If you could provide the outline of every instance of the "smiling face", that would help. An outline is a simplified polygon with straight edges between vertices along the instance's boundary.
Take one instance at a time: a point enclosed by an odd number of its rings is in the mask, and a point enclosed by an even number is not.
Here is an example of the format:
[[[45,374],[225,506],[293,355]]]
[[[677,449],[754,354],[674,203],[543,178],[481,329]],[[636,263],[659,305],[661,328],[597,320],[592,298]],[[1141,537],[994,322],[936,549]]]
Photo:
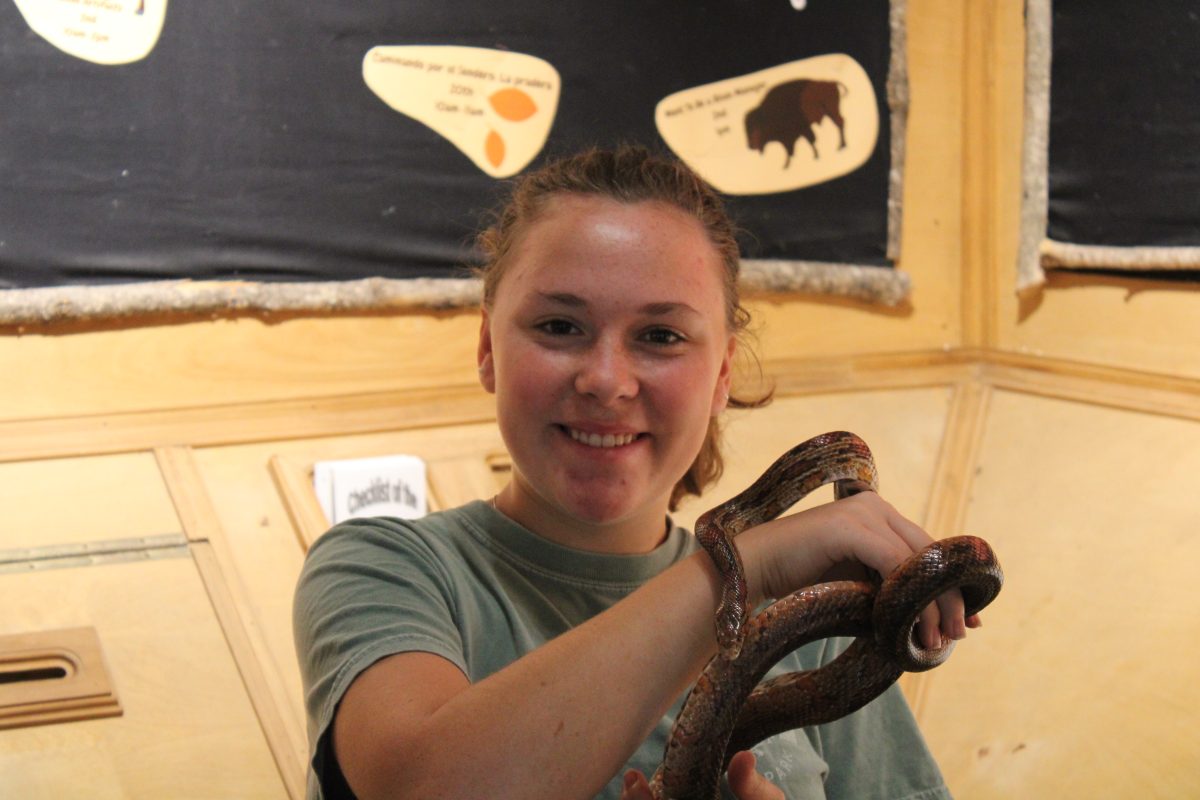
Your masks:
[[[721,261],[700,223],[678,209],[658,202],[623,203],[592,195],[557,195],[518,240],[481,329],[479,360],[483,386],[496,394],[500,429],[514,462],[513,480],[498,499],[502,511],[538,534],[571,546],[602,552],[645,552],[661,541],[671,489],[693,462],[706,434],[710,418],[725,407],[734,339],[727,325]]]

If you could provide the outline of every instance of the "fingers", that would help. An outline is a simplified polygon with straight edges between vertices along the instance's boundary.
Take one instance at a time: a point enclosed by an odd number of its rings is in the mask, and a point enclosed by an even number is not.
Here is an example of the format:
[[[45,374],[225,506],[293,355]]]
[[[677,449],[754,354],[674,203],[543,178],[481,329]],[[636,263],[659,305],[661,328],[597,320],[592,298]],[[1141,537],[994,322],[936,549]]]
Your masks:
[[[756,758],[751,752],[743,751],[736,754],[731,761],[727,773],[730,788],[738,800],[787,800],[780,788],[764,777],[756,768]],[[619,800],[654,800],[649,784],[643,773],[635,769],[630,769],[624,774],[622,793]]]
[[[972,615],[970,622],[966,619],[963,599],[960,591],[952,590],[938,597],[935,603],[923,610],[918,621],[918,637],[924,646],[931,649],[939,648],[945,639],[958,640],[964,638],[968,627],[977,627],[982,623],[977,615]],[[916,553],[933,543],[934,539],[921,527],[904,516],[876,495],[873,499],[880,507],[879,511],[893,536],[896,547],[895,563],[886,571],[880,570],[881,574],[886,574]]]
[[[938,596],[936,603],[939,611],[942,636],[956,640],[964,638],[966,634],[965,611],[964,602],[960,591],[956,589]]]
[[[847,555],[854,560],[860,561],[882,575],[887,575],[916,552],[930,544],[933,540],[925,531],[902,515],[875,492],[865,492],[837,502],[841,504],[852,504],[847,509],[856,515],[855,519],[856,529],[849,531],[854,537]]]
[[[923,610],[918,620],[917,635],[922,645],[929,649],[938,649],[946,639],[957,640],[964,638],[966,634],[965,610],[961,592],[953,590],[939,596],[934,603]],[[889,521],[897,533],[910,548],[910,555],[922,550],[934,541],[928,533],[892,508]]]
[[[648,781],[642,773],[635,769],[629,769],[624,776],[622,793],[619,800],[654,800]]]
[[[963,598],[960,590],[952,590],[939,596],[934,604],[924,610],[918,621],[918,636],[925,647],[933,649],[939,647],[944,639],[960,640],[966,637],[967,628],[977,628],[982,624],[978,613],[966,618]],[[892,524],[899,534],[915,553],[935,541],[926,532],[893,509]]]
[[[738,753],[732,758],[727,771],[727,776],[730,788],[739,800],[787,800],[781,789],[772,783],[756,770],[756,758],[751,752],[743,751]]]
[[[852,578],[846,566],[858,564],[885,576],[935,540],[920,527],[906,518],[874,492],[867,491],[768,522],[746,532],[737,540],[749,575],[756,575],[754,598],[781,597],[801,588],[825,581]],[[978,616],[966,621],[961,593],[955,590],[946,593],[922,612],[918,622],[918,638],[925,647],[937,649],[945,639],[962,639],[968,628],[979,627]]]
[[[831,570],[842,571],[845,565],[860,564],[885,576],[908,555],[910,550],[887,522],[884,503],[873,493],[865,492],[841,500],[775,519],[744,532],[737,540],[755,603],[762,598],[782,597],[794,591],[831,579]]]

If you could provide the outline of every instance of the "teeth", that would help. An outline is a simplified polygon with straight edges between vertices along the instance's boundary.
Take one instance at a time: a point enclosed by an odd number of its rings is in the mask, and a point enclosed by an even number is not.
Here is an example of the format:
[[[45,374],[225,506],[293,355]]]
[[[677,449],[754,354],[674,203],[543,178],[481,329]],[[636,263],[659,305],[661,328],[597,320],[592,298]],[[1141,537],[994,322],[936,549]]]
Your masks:
[[[619,435],[607,434],[603,435],[587,433],[568,428],[571,438],[576,441],[592,447],[609,448],[630,444],[637,438],[637,434],[625,434]]]

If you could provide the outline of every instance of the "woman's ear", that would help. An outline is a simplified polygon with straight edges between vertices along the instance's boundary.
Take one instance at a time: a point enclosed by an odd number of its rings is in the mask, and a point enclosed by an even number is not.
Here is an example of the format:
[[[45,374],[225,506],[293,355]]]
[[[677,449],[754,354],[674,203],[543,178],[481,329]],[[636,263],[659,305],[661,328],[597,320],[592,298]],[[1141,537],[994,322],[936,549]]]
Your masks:
[[[490,393],[495,393],[495,384],[494,365],[490,327],[490,320],[486,308],[482,312],[482,317],[477,352],[477,363],[480,383],[485,390]]]
[[[737,346],[736,336],[731,335],[726,348],[719,371],[712,401],[711,417],[719,415],[728,405],[732,379],[733,362]]]

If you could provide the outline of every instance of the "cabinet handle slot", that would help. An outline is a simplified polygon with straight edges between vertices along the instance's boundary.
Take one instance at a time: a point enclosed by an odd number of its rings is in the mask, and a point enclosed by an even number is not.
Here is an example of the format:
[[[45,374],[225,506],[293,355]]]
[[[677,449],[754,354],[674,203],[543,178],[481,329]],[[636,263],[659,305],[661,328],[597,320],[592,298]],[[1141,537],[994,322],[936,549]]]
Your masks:
[[[0,684],[19,683],[26,682],[63,679],[71,673],[67,667],[59,666],[24,666],[13,668],[9,664],[0,668]]]
[[[88,627],[0,636],[0,729],[121,715],[122,711],[105,665],[96,629]]]

